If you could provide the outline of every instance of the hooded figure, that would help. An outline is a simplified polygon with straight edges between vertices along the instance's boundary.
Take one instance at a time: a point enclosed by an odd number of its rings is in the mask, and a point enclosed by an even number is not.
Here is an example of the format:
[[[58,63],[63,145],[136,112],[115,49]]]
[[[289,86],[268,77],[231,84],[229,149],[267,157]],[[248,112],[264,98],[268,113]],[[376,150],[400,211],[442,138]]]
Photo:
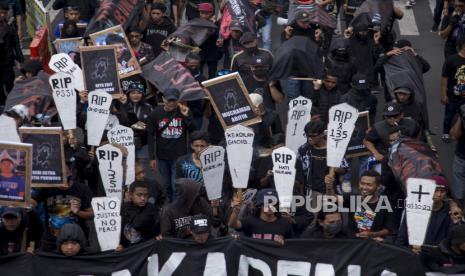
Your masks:
[[[377,100],[376,96],[372,95],[371,92],[369,80],[366,75],[362,74],[357,74],[352,77],[352,88],[349,92],[342,96],[340,102],[343,103],[345,102],[354,107],[360,112],[369,111],[370,123],[372,125],[375,121],[377,106]]]
[[[80,249],[78,253],[79,254],[85,253],[87,251],[88,244],[87,239],[83,231],[79,225],[77,224],[65,224],[60,230],[59,234],[58,234],[56,242],[57,246],[57,251],[60,253],[65,254],[62,250],[62,244],[68,241],[73,241],[79,243],[80,247]]]
[[[351,80],[353,75],[357,73],[357,68],[350,60],[348,49],[348,41],[340,36],[333,37],[330,49],[330,54],[326,60],[326,67],[332,71],[338,78],[338,84],[337,84],[339,91],[343,94],[347,93],[350,89]]]
[[[362,14],[352,22],[353,26],[353,35],[349,39],[348,44],[348,50],[351,60],[357,69],[357,73],[362,73],[366,75],[371,84],[375,83],[374,66],[379,56],[384,52],[383,48],[380,44],[376,44],[373,38],[373,31],[370,29],[371,25],[371,17],[367,14]]]
[[[415,94],[412,85],[408,83],[403,83],[405,84],[400,85],[393,90],[394,95],[396,100],[401,106],[405,117],[409,117],[413,119],[417,122],[420,127],[421,131],[429,129],[428,119],[427,118],[427,114],[425,114],[425,108],[419,102],[415,100]],[[406,101],[401,100],[400,97],[406,97],[406,95],[410,95]]]
[[[166,207],[163,211],[161,225],[161,233],[163,237],[167,236],[179,238],[189,238],[190,234],[189,230],[192,216],[201,213],[211,215],[211,209],[207,200],[201,194],[202,184],[194,180],[185,178],[176,179],[176,199]]]

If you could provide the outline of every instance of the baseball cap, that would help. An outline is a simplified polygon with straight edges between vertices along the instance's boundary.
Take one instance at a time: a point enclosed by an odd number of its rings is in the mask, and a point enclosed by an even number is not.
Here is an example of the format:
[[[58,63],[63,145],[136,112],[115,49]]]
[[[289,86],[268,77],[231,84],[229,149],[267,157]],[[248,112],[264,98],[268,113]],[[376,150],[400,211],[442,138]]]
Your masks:
[[[370,87],[370,85],[365,74],[363,74],[357,73],[359,74],[355,74],[352,78],[352,85],[355,89],[359,90],[363,90],[371,88]]]
[[[145,89],[144,85],[138,82],[133,82],[135,83],[131,83],[128,87],[127,91],[128,93],[132,91],[137,91],[143,94],[145,93]]]
[[[15,218],[21,217],[21,209],[19,208],[10,207],[6,207],[2,213],[2,217],[4,217],[8,215],[13,216],[17,217]]]
[[[240,31],[242,32],[243,30],[241,25],[239,21],[235,20],[232,20],[229,26],[230,31],[231,30],[235,30]]]
[[[412,94],[413,92],[413,91],[410,87],[402,86],[400,87],[398,87],[394,89],[394,93],[399,93]]]
[[[400,105],[396,102],[390,102],[386,103],[383,113],[384,116],[394,116],[399,115],[402,111],[402,109]]]
[[[463,243],[465,243],[465,225],[457,225],[451,229],[450,236],[450,241],[451,245],[459,245]]]
[[[433,175],[435,176],[431,176],[430,179],[434,180],[436,184],[436,188],[441,188],[446,190],[447,192],[448,188],[448,183],[447,179],[442,176],[438,175]]]
[[[212,4],[210,3],[200,3],[198,6],[198,10],[200,11],[209,12],[213,12],[214,10],[214,8]]]
[[[264,204],[264,203],[266,199],[268,203],[268,199],[272,197],[275,197],[277,201],[278,195],[275,189],[271,189],[267,188],[269,189],[263,189],[258,192],[255,196],[253,201],[256,207]]]
[[[202,214],[196,214],[198,215],[194,215],[191,220],[190,229],[193,233],[198,234],[206,233],[210,231],[210,227],[209,223],[208,218],[206,215]]]
[[[305,10],[298,10],[295,14],[294,19],[295,17],[295,20],[307,22],[310,21],[310,14]]]
[[[8,151],[5,148],[5,151],[4,149],[0,155],[0,162],[4,160],[7,160],[13,163],[14,163],[14,162],[13,158],[9,155]]]
[[[255,40],[256,38],[256,37],[253,33],[249,32],[244,33],[241,37],[239,42],[243,45],[244,44],[249,43]]]
[[[174,88],[167,88],[163,93],[163,97],[167,100],[178,100],[180,96],[180,93],[178,89]]]

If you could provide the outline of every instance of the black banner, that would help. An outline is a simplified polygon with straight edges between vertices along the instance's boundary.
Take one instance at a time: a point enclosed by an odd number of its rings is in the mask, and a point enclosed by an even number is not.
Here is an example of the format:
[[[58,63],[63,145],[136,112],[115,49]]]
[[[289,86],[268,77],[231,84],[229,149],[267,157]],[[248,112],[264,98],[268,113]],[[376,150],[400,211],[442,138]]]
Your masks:
[[[122,25],[124,30],[128,28],[130,23],[135,21],[136,17],[140,14],[141,11],[144,6],[144,0],[103,0],[101,3],[99,8],[94,16],[91,20],[85,33],[84,37],[88,37],[90,33],[91,34],[117,25]]]
[[[36,252],[34,255],[24,254],[0,258],[0,265],[2,269],[2,276],[20,276],[96,275],[110,275],[115,272],[119,272],[123,275],[142,276],[171,275],[175,276],[196,275],[248,275],[252,276],[275,275],[309,275],[314,276],[341,275],[358,275],[375,276],[382,275],[415,276],[426,275],[417,256],[407,251],[391,245],[364,240],[287,240],[284,246],[279,245],[275,242],[244,238],[237,240],[228,237],[209,241],[205,244],[196,244],[192,241],[168,239],[160,241],[151,241],[126,249],[122,252],[105,252],[97,254],[89,254],[76,257],[65,257],[57,254]]]
[[[86,90],[92,91],[100,89],[112,94],[120,93],[120,87],[119,89],[120,82],[118,72],[118,68],[114,46],[93,46],[91,47],[80,47],[81,53],[81,59],[82,69],[84,76]]]
[[[20,128],[19,130],[23,143],[29,143],[33,145],[31,183],[33,187],[54,187],[67,186],[67,181],[65,173],[65,165],[63,141],[61,128]]]
[[[216,29],[218,28],[215,24],[210,21],[200,18],[195,18],[180,26],[172,35],[171,33],[170,37],[176,37],[180,35],[191,38],[197,46],[201,46],[211,35],[215,33]]]
[[[180,101],[192,101],[204,98],[205,94],[202,88],[196,80],[192,76],[190,72],[181,64],[175,60],[166,52],[162,52],[156,59],[142,67],[142,76],[158,88],[162,92],[169,88],[176,88],[181,92]]]

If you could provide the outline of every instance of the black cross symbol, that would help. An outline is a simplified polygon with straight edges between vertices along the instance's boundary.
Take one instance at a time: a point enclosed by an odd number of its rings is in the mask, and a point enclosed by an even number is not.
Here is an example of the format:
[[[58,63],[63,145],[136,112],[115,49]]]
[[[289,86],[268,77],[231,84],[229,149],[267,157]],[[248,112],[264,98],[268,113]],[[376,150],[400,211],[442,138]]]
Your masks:
[[[431,194],[427,192],[422,192],[422,185],[419,186],[419,191],[413,191],[410,193],[414,194],[418,194],[418,202],[422,201],[421,200],[422,195],[427,195]]]

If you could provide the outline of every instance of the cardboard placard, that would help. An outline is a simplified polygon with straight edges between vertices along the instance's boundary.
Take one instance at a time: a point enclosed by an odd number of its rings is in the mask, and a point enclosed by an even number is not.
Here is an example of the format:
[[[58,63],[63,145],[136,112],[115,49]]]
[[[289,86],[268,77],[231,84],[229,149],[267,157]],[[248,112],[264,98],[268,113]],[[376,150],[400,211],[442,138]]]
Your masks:
[[[307,142],[307,139],[304,130],[305,126],[311,119],[311,114],[312,102],[310,99],[300,96],[294,99],[289,102],[288,121],[286,129],[286,146],[292,150],[297,153],[298,148],[302,145]]]
[[[68,183],[66,173],[66,166],[64,148],[63,133],[61,127],[21,127],[19,130],[22,141],[33,145],[31,183],[31,187],[67,187]]]
[[[32,165],[32,144],[23,143],[5,142],[1,141],[0,146],[0,206],[29,207],[30,194],[31,186],[30,188]]]
[[[225,130],[226,145],[228,164],[233,185],[234,188],[239,189],[247,188],[249,178],[253,152],[253,147],[254,133],[252,129],[241,125],[237,125]]]
[[[53,97],[57,110],[59,114],[62,125],[65,130],[74,129],[76,128],[76,110],[77,106],[76,101],[77,96],[75,90],[75,81],[73,75],[63,72],[59,72],[54,74],[49,78],[49,82],[53,92]]]
[[[92,208],[94,212],[94,220],[95,228],[101,250],[104,251],[114,249],[116,249],[120,242],[121,224],[121,215],[120,217],[121,202],[119,199],[111,197],[94,197],[91,202]]]
[[[114,46],[90,46],[88,47],[80,47],[81,62],[84,75],[84,83],[87,91],[99,90],[103,90],[113,95],[121,93],[120,84],[120,79],[117,70],[116,52]]]
[[[109,130],[107,134],[108,141],[112,144],[117,144],[123,146],[127,149],[128,153],[126,160],[127,167],[126,174],[125,183],[128,185],[135,181],[135,152],[134,137],[134,133],[132,129],[121,125],[117,125]]]
[[[111,105],[112,96],[106,92],[101,90],[89,92],[88,98],[87,121],[87,129],[92,131],[87,131],[87,144],[94,146],[99,146],[101,141],[102,135],[107,124],[108,118],[110,114],[109,109]]]
[[[84,45],[84,42],[81,36],[76,38],[58,39],[56,39],[53,43],[55,48],[57,52],[58,53],[62,53],[70,55],[71,54],[80,52],[79,51],[79,47]]]
[[[296,173],[295,165],[296,161],[296,156],[295,152],[290,149],[286,147],[280,147],[280,148],[273,150],[272,154],[274,182],[279,199],[279,206],[283,208],[290,208],[291,206]]]
[[[339,168],[344,157],[347,147],[352,136],[359,113],[357,109],[346,103],[341,103],[343,104],[336,105],[330,108],[329,113],[329,119],[327,131],[327,166],[330,167]]]
[[[409,242],[410,245],[416,245],[420,246],[423,245],[428,225],[432,210],[433,202],[433,197],[436,187],[434,180],[417,178],[409,178],[407,181],[407,194],[405,207]]]
[[[133,50],[129,42],[121,25],[118,25],[89,35],[91,39],[95,45],[98,46],[114,45],[116,48],[116,56],[118,67],[118,73],[121,79],[130,76],[141,73],[141,68],[136,58]]]
[[[210,200],[218,199],[222,197],[222,191],[223,181],[225,166],[224,158],[225,152],[224,148],[220,146],[210,146],[200,153],[200,158],[202,169],[202,174],[209,201]]]
[[[350,158],[354,157],[371,155],[371,153],[366,147],[363,143],[363,141],[370,126],[369,111],[359,112],[359,116],[356,122],[354,130],[346,151],[346,158]]]
[[[52,56],[50,60],[48,65],[50,69],[57,73],[60,72],[64,72],[73,75],[75,88],[79,91],[85,90],[83,73],[80,67],[74,63],[73,59],[67,54],[63,53],[59,53]]]
[[[216,114],[224,129],[240,124],[241,124],[246,126],[261,122],[261,118],[254,113],[253,106],[249,97],[248,92],[238,72],[230,74],[202,82],[202,84],[205,88],[211,103],[216,113]]]
[[[120,200],[122,199],[123,169],[123,164],[122,166],[123,155],[120,149],[110,144],[107,144],[96,149],[96,156],[98,160],[99,164],[99,170],[102,181],[105,191],[107,197],[114,197]]]
[[[16,122],[13,118],[3,114],[4,115],[0,115],[0,129],[2,130],[0,133],[0,141],[7,142],[14,142],[19,143],[21,142],[20,138],[18,134]]]

